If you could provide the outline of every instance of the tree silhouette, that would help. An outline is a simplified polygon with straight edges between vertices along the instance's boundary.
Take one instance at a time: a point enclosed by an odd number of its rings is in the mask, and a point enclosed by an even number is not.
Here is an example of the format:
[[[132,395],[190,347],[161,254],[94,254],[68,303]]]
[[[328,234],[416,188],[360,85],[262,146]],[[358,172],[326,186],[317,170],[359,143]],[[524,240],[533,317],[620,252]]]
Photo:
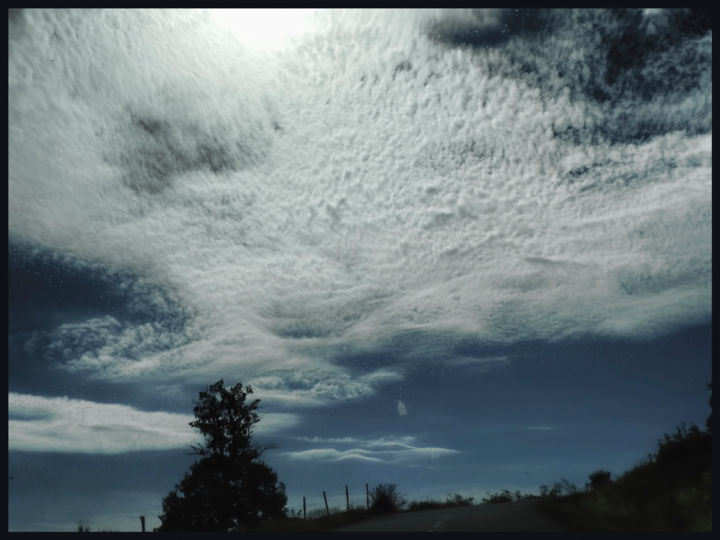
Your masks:
[[[196,419],[189,424],[205,436],[205,445],[193,445],[193,453],[200,456],[180,483],[163,499],[160,531],[235,531],[257,527],[263,520],[284,516],[284,508],[287,501],[284,484],[278,482],[276,473],[259,459],[264,449],[252,444],[253,427],[259,422],[259,399],[247,400],[253,389],[239,383],[227,389],[221,379],[199,395],[199,400],[193,408]]]

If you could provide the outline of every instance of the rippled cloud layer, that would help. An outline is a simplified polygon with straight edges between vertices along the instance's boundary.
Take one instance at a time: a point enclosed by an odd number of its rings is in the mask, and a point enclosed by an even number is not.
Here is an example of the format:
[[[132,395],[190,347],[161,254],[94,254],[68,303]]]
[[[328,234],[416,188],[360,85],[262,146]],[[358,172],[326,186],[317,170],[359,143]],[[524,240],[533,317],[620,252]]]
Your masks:
[[[519,15],[511,10],[320,11],[287,45],[259,50],[208,11],[27,10],[12,14],[9,24],[9,233],[11,241],[57,255],[63,264],[87,266],[112,275],[137,275],[138,298],[154,306],[157,321],[140,324],[108,316],[60,325],[45,338],[53,357],[67,369],[105,380],[177,380],[206,383],[218,376],[251,380],[259,396],[292,405],[316,405],[371,395],[377,386],[403,377],[389,368],[356,376],[332,362],[341,354],[378,348],[400,334],[431,331],[501,343],[533,339],[554,341],[588,336],[652,337],[684,324],[708,321],[711,311],[711,32],[695,27],[685,11],[639,10],[622,17],[602,11],[542,11]],[[182,311],[182,325],[167,325],[165,319]]]

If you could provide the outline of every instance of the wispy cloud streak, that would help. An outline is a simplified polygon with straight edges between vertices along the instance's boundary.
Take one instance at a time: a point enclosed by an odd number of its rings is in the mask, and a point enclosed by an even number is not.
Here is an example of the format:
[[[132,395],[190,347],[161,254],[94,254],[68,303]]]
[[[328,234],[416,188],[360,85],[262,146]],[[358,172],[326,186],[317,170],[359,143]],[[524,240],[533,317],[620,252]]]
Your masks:
[[[10,450],[46,452],[103,453],[111,454],[142,450],[162,450],[185,447],[202,441],[201,435],[187,424],[193,419],[185,415],[162,412],[148,412],[124,405],[99,403],[62,397],[54,398],[14,393],[9,393],[9,413],[8,441]],[[263,416],[256,433],[267,434],[293,426],[297,423],[297,416],[286,413],[268,413]]]
[[[334,462],[352,459],[382,463],[394,463],[411,464],[421,460],[459,454],[457,450],[439,447],[426,447],[415,445],[415,437],[384,438],[377,440],[369,440],[350,437],[342,438],[297,438],[299,440],[316,444],[329,444],[351,446],[353,448],[341,449],[325,446],[290,452],[284,452],[283,455],[294,460],[310,460]]]

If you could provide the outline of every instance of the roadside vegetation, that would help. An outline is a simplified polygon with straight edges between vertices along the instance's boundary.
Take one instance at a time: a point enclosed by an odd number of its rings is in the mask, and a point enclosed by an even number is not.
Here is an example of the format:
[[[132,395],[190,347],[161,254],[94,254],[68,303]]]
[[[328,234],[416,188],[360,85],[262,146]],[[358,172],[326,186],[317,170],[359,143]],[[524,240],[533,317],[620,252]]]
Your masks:
[[[190,423],[205,435],[205,444],[192,448],[201,458],[163,501],[162,526],[154,530],[241,531],[247,530],[287,532],[333,530],[380,515],[475,505],[474,498],[457,493],[449,494],[445,500],[408,501],[396,484],[379,484],[368,492],[367,504],[310,510],[304,515],[302,510],[293,510],[286,507],[285,487],[270,468],[259,460],[263,450],[251,443],[252,428],[260,420],[256,412],[260,400],[246,400],[252,389],[238,384],[228,389],[221,379],[201,395],[195,407],[196,420]],[[682,424],[658,441],[657,450],[632,469],[613,480],[610,471],[598,470],[591,472],[583,490],[563,478],[551,486],[541,485],[538,494],[526,494],[506,489],[483,497],[480,504],[498,504],[536,499],[540,511],[573,531],[712,531],[712,462],[711,411],[704,430]],[[80,521],[77,532],[90,532],[90,528]]]
[[[575,492],[563,496],[549,497],[540,502],[538,509],[575,531],[712,531],[712,447],[711,434],[694,426],[687,428],[682,424],[673,435],[666,435],[658,444],[658,450],[644,461],[615,480],[611,480],[608,473],[601,483],[594,483],[590,492]]]
[[[564,478],[550,486],[539,486],[539,494],[529,494],[505,489],[482,498],[481,504],[498,504],[533,499],[538,499],[538,510],[575,531],[667,531],[712,531],[712,458],[711,413],[703,430],[693,425],[687,427],[682,423],[673,434],[666,434],[658,442],[656,451],[648,455],[644,461],[614,480],[610,471],[600,469],[589,474],[588,481],[582,489]],[[394,484],[380,484],[371,493],[372,508],[353,508],[348,513],[338,510],[328,517],[324,512],[312,520],[299,519],[296,527],[283,530],[330,530],[375,516],[379,513],[419,511],[475,504],[474,498],[457,494],[449,495],[445,501],[435,500],[415,501],[407,503]]]
[[[590,475],[590,491],[583,493],[569,493],[561,497],[550,497],[542,501],[539,506],[540,510],[574,530],[581,531],[712,531],[712,457],[711,412],[703,431],[694,425],[687,427],[682,423],[673,434],[666,434],[657,442],[657,450],[644,461],[613,481],[608,471],[597,471]]]
[[[360,506],[351,506],[350,510],[343,510],[339,507],[329,508],[329,514],[325,509],[308,511],[307,519],[303,519],[301,511],[288,511],[287,517],[264,525],[256,530],[285,532],[294,531],[314,531],[331,530],[339,528],[381,515],[402,512],[410,512],[461,506],[470,506],[474,504],[474,498],[464,496],[458,493],[448,495],[445,501],[439,500],[429,500],[407,502],[404,494],[400,493],[396,484],[379,484],[369,492],[369,508],[364,505]]]

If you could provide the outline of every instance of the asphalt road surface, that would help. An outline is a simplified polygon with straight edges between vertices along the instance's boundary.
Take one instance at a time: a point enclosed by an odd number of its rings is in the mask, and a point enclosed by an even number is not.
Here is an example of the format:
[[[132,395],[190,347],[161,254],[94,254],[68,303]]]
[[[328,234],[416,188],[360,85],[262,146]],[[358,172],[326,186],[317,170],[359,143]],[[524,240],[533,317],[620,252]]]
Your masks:
[[[458,531],[482,532],[487,531],[505,531],[509,532],[520,531],[568,531],[564,527],[539,512],[536,507],[538,501],[532,500],[463,507],[458,507],[394,514],[364,521],[338,529],[343,532],[361,531],[376,532],[422,531],[427,532]]]

